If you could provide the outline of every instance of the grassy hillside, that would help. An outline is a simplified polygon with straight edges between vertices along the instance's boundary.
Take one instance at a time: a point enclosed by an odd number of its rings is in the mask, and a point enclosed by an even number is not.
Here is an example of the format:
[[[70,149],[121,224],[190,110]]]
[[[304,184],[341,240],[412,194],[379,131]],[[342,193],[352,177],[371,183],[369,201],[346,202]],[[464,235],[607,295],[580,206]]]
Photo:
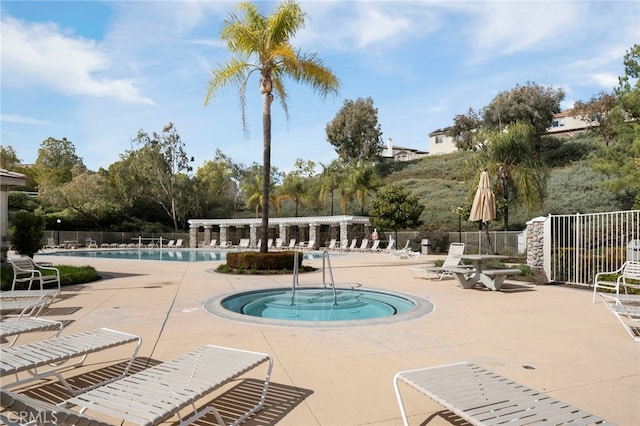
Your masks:
[[[422,231],[458,231],[458,216],[452,211],[458,206],[470,205],[473,197],[473,182],[465,181],[464,170],[465,160],[475,154],[462,152],[439,156],[427,157],[410,162],[386,164],[380,168],[386,184],[397,184],[409,190],[420,199],[425,208],[421,218],[424,224]],[[600,184],[606,178],[592,172],[584,159],[576,161],[569,160],[564,164],[551,169],[547,187],[548,194],[543,208],[537,211],[528,212],[522,207],[510,209],[510,230],[522,230],[528,220],[538,216],[545,216],[549,214],[571,214],[621,210],[621,205],[616,199],[615,195],[601,188]],[[462,223],[462,231],[477,231],[477,224],[469,222],[463,218]],[[491,229],[502,230],[503,226],[501,217],[490,225]],[[562,145],[559,149],[567,150]]]

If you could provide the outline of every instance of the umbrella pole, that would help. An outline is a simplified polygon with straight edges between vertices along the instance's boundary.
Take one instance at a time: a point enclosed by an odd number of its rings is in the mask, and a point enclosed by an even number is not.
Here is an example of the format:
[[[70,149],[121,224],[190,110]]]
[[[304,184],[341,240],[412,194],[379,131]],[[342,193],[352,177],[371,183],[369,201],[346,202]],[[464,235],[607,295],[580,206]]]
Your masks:
[[[494,250],[492,245],[491,242],[490,236],[488,228],[488,223],[484,226],[486,226],[486,232],[488,244],[488,249],[492,250],[491,251],[490,254],[495,254],[495,250]]]

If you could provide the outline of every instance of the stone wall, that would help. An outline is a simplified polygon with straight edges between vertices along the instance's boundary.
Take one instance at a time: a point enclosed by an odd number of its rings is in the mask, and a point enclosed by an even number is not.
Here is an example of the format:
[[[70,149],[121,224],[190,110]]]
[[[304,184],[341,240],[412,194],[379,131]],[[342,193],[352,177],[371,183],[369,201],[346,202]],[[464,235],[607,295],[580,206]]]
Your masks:
[[[547,281],[543,268],[544,264],[544,227],[545,217],[537,217],[527,222],[527,227],[525,232],[526,238],[526,257],[527,265],[531,267],[536,283],[542,283]]]

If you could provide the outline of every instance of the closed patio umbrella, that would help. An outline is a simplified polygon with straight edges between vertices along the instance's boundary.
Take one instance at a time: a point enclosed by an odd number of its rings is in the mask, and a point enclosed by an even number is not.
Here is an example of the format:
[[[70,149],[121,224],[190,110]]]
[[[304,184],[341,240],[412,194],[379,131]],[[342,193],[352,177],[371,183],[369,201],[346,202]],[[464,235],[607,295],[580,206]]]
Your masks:
[[[474,199],[469,217],[469,221],[476,222],[480,222],[480,228],[484,223],[486,226],[487,239],[492,253],[493,251],[488,230],[488,222],[496,219],[496,211],[495,196],[491,190],[488,172],[485,169],[481,174],[478,187]]]

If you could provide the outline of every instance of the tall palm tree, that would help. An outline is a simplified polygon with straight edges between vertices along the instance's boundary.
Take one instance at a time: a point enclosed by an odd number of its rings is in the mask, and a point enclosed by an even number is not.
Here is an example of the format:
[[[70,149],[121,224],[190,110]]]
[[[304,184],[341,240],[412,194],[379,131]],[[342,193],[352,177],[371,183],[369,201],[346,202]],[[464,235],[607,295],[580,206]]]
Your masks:
[[[221,39],[226,42],[228,49],[234,56],[225,63],[212,70],[212,75],[209,82],[205,105],[218,90],[228,85],[239,85],[243,125],[246,131],[245,100],[246,87],[250,77],[256,72],[259,76],[259,90],[262,95],[263,149],[262,216],[261,242],[260,253],[267,253],[269,206],[269,178],[271,167],[271,107],[274,97],[278,97],[287,117],[287,92],[284,86],[285,77],[308,85],[317,93],[323,97],[331,93],[338,94],[339,83],[336,77],[317,55],[295,50],[289,42],[304,25],[305,14],[295,1],[287,0],[280,4],[272,15],[266,17],[260,13],[255,5],[249,2],[242,2],[225,22],[221,31]]]

